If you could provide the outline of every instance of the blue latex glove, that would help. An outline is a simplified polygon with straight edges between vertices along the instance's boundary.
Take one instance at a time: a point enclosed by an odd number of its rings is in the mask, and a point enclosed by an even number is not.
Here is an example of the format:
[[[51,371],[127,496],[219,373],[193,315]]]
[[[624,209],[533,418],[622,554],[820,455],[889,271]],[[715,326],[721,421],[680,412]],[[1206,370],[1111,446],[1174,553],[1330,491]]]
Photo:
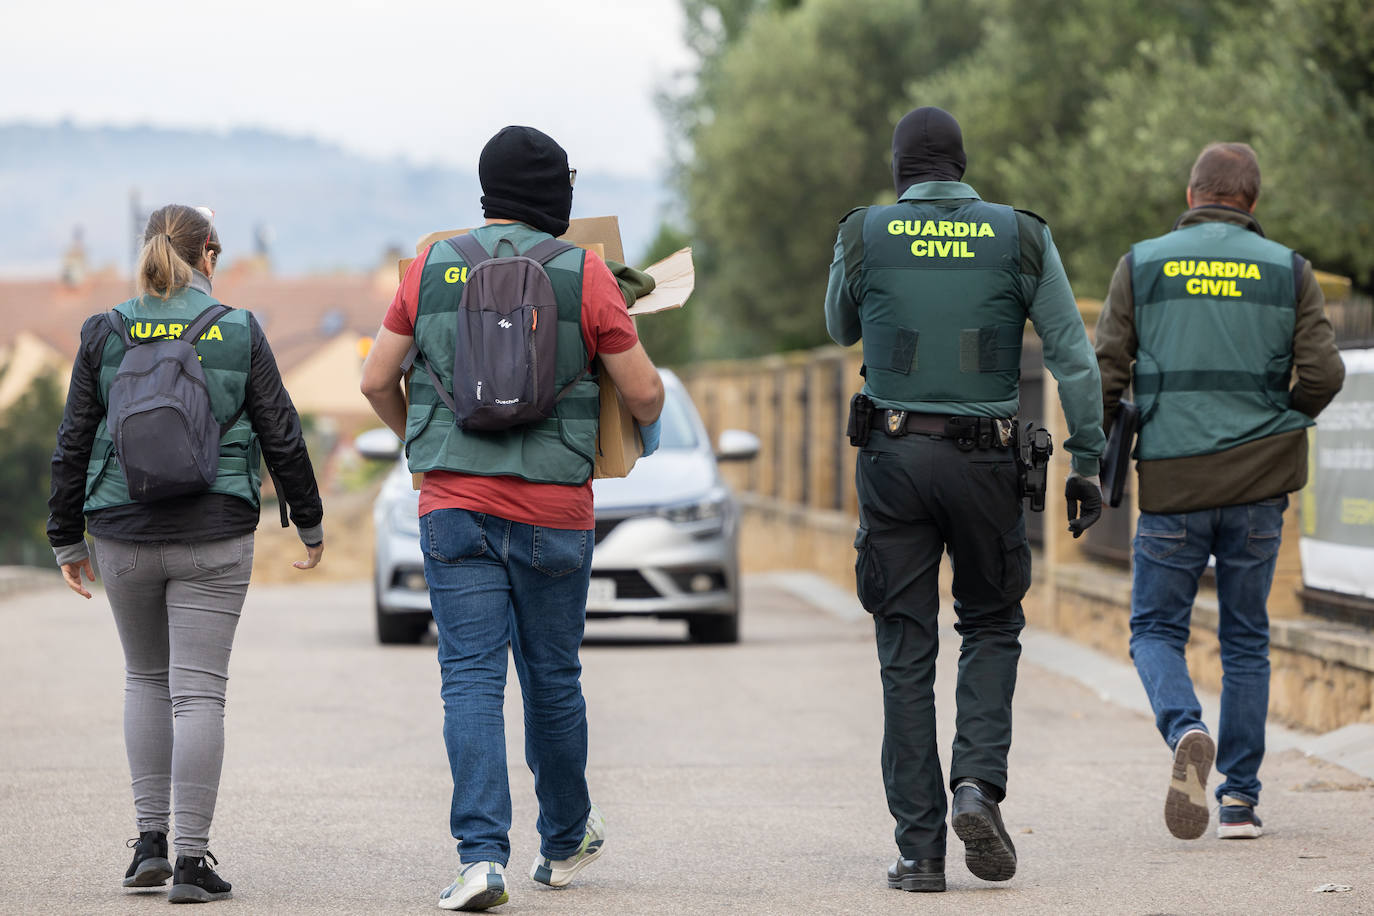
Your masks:
[[[660,442],[661,420],[657,419],[646,426],[637,423],[643,445],[643,457],[647,457],[657,450]]]

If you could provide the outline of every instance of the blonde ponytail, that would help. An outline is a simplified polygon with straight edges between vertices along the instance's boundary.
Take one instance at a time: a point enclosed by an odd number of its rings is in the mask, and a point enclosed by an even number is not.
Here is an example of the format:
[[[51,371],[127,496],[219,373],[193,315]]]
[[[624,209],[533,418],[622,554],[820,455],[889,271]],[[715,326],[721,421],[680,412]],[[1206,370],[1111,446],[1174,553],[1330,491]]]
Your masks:
[[[167,300],[173,292],[190,285],[193,266],[198,266],[207,249],[219,253],[219,244],[209,219],[192,207],[172,204],[163,207],[151,213],[144,235],[144,241],[136,269],[137,286],[141,294],[152,294]]]

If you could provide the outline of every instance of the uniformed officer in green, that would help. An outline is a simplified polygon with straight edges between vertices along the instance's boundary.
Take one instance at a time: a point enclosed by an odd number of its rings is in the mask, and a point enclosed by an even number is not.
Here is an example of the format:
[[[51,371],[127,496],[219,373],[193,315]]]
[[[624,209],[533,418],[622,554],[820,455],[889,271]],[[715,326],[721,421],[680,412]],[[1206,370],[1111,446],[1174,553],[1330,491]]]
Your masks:
[[[966,161],[959,124],[942,109],[925,106],[899,121],[893,136],[893,171],[898,203],[857,209],[841,220],[825,303],[828,332],[842,346],[863,340],[865,394],[877,410],[855,470],[860,511],[856,574],[859,599],[874,618],[884,697],[883,777],[900,857],[888,871],[888,886],[913,891],[944,891],[946,793],[936,741],[933,686],[938,645],[938,570],[942,552],[950,552],[960,650],[956,729],[948,783],[953,792],[952,827],[965,844],[968,869],[983,880],[1005,881],[1015,874],[1016,854],[997,807],[1006,794],[1012,701],[1024,618],[1020,602],[1030,584],[1030,559],[1017,470],[1009,435],[1018,406],[1020,345],[1028,316],[1043,342],[1046,363],[1059,383],[1073,471],[1066,484],[1070,527],[1076,537],[1100,517],[1098,464],[1103,448],[1101,388],[1094,354],[1049,230],[1035,214],[985,202],[962,179]]]
[[[1128,384],[1133,387],[1141,422],[1136,446],[1139,516],[1132,561],[1131,653],[1156,717],[1157,730],[1175,756],[1164,806],[1165,824],[1174,836],[1193,840],[1207,831],[1212,804],[1206,786],[1214,760],[1224,778],[1213,795],[1219,806],[1218,837],[1228,840],[1260,837],[1259,802],[1269,683],[1267,600],[1276,565],[1288,493],[1303,487],[1308,475],[1307,428],[1342,387],[1344,368],[1310,262],[1266,237],[1254,215],[1262,178],[1254,150],[1242,142],[1207,145],[1195,161],[1186,190],[1187,209],[1168,233],[1136,244],[1119,262],[1097,325],[1096,343],[1106,415],[1112,417]],[[1193,601],[1210,557],[1215,559],[1222,685],[1217,741],[1204,723],[1185,659]]]

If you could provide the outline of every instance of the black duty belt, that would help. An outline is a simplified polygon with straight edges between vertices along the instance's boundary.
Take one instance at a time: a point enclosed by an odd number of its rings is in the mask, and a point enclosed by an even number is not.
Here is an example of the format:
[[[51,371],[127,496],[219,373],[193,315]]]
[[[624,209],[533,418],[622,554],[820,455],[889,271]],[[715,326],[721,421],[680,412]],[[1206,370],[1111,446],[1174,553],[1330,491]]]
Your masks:
[[[888,409],[878,411],[878,427],[889,437],[900,437],[913,433],[952,439],[959,448],[966,450],[999,448],[1011,445],[1015,421],[997,418],[930,414]]]

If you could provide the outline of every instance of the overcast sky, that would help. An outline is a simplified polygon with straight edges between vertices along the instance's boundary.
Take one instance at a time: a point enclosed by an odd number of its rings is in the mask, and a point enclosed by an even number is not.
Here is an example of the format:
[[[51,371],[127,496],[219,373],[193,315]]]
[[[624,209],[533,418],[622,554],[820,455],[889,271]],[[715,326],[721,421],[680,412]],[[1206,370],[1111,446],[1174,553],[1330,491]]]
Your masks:
[[[364,154],[473,168],[484,141],[506,124],[530,124],[548,132],[567,148],[573,167],[657,177],[666,164],[664,127],[652,100],[654,92],[690,66],[678,0],[415,0],[397,3],[380,0],[237,0],[217,3],[87,0],[46,3],[17,0],[0,17],[0,122],[71,120],[83,125],[148,123],[168,127],[260,127],[333,141]]]

